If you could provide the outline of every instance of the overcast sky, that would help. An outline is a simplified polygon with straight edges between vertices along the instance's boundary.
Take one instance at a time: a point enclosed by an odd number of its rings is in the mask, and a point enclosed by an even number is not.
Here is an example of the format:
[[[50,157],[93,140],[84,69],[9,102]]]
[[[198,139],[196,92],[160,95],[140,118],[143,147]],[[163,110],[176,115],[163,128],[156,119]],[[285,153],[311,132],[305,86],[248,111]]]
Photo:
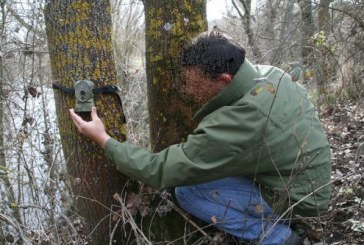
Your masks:
[[[226,0],[208,0],[207,3],[207,18],[210,22],[210,20],[219,19],[223,17],[223,13],[227,12],[226,11]]]
[[[208,21],[210,21],[216,19],[221,19],[225,14],[227,10],[226,11],[226,6],[232,6],[231,1],[232,0],[207,0],[207,17]],[[252,0],[252,12],[254,12],[256,7],[256,0]]]

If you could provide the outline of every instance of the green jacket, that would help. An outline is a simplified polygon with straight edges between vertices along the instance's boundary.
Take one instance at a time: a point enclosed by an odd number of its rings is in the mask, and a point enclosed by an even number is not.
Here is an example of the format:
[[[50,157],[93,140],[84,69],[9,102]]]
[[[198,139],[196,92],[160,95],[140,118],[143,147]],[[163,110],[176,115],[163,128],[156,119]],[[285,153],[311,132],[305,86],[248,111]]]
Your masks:
[[[312,105],[307,96],[305,89],[297,83],[292,82],[291,77],[280,69],[270,66],[254,66],[247,59],[232,80],[222,91],[205,105],[196,113],[195,118],[200,121],[199,125],[184,143],[173,145],[158,153],[152,153],[144,149],[133,146],[127,142],[121,143],[113,139],[108,140],[105,148],[106,152],[113,160],[120,171],[133,178],[158,188],[191,185],[214,180],[230,176],[247,176],[257,183],[265,200],[275,208],[276,212],[282,213],[287,207],[294,205],[293,211],[287,215],[297,214],[304,216],[316,216],[325,212],[328,206],[331,189],[329,184],[331,171],[329,144]]]

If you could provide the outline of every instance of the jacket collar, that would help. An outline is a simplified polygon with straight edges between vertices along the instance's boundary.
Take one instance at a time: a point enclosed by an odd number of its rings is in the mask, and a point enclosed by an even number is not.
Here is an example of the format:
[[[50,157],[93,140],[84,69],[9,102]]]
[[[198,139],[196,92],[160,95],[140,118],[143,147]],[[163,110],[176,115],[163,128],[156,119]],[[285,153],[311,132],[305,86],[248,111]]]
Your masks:
[[[245,95],[245,94],[257,83],[253,80],[260,77],[260,72],[249,60],[245,59],[244,63],[240,67],[238,71],[231,82],[224,88],[214,97],[208,102],[194,115],[194,120],[198,121],[215,110],[221,107],[230,105],[237,100]]]

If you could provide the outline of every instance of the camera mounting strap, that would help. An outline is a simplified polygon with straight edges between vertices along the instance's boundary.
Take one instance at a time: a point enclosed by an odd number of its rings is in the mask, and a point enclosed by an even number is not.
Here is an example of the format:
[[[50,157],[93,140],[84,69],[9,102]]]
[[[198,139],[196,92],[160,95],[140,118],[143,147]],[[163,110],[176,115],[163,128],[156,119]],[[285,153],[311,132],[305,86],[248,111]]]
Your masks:
[[[84,85],[88,83],[92,85],[93,84],[91,81],[83,80],[81,81],[77,81],[75,87],[76,88],[68,88],[56,83],[52,83],[52,88],[55,89],[59,90],[67,94],[74,95],[76,98],[75,112],[76,111],[91,111],[91,107],[94,105],[93,98],[95,96],[102,93],[105,94],[113,94],[117,95],[118,100],[121,107],[122,109],[122,102],[121,98],[119,94],[120,89],[116,86],[112,85],[108,85],[101,87],[93,88],[93,86],[90,86]],[[87,104],[87,106],[84,106],[78,107],[82,109],[78,110],[77,110],[78,104],[76,103],[83,104]],[[87,89],[89,89],[91,94],[92,94],[92,98],[88,97],[87,96]],[[123,117],[121,121],[126,122],[125,118]],[[79,95],[75,93],[80,93]],[[83,109],[86,107],[88,109]],[[92,100],[91,102],[89,101]]]
[[[63,86],[56,83],[52,83],[52,87],[53,89],[57,89],[67,94],[72,94],[72,96],[75,92],[75,89],[73,88],[68,88]]]
[[[107,85],[105,86],[92,89],[92,90],[95,95],[100,93],[111,94],[116,93],[121,90],[116,86],[112,85]],[[75,89],[73,88],[68,88],[56,83],[52,83],[52,87],[53,89],[57,89],[67,94],[72,94],[72,96],[75,92]],[[120,96],[119,97],[120,99]]]

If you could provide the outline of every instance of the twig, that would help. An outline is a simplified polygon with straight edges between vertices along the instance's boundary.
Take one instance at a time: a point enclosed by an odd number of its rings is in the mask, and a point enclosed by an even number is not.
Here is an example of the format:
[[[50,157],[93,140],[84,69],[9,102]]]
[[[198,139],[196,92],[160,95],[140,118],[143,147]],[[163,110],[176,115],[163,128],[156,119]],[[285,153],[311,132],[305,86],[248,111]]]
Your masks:
[[[202,234],[210,241],[212,242],[213,240],[214,239],[210,236],[204,231],[193,221],[188,217],[186,213],[176,206],[172,201],[165,199],[167,202],[169,206],[170,204],[172,208],[188,222],[193,226]]]
[[[30,243],[29,239],[26,237],[22,230],[19,226],[19,223],[18,225],[16,219],[14,223],[11,219],[12,218],[10,218],[5,215],[1,213],[0,214],[0,220],[1,220],[12,226],[16,231],[18,231],[19,234],[21,238],[25,243],[26,244]]]
[[[120,222],[123,218],[124,217],[120,218],[119,218],[114,227],[110,235],[109,245],[112,245],[113,243],[113,239],[115,232],[116,231],[118,226]]]
[[[133,230],[137,240],[137,245],[140,242],[142,242],[142,244],[152,245],[152,243],[147,239],[142,230],[138,227],[133,218],[131,213],[129,211],[125,205],[123,200],[121,196],[117,193],[115,193],[113,197],[116,200],[121,204],[121,209],[122,213],[121,218],[123,219],[127,218]],[[139,240],[139,239],[143,239],[140,241]]]
[[[32,208],[34,209],[45,210],[46,212],[55,211],[48,208],[36,205],[30,204],[26,204],[28,205],[19,205],[18,208],[21,209],[25,209]],[[78,235],[79,234],[75,227],[74,226],[71,220],[65,215],[61,212],[55,212],[59,215],[66,221],[74,234],[74,235]]]

